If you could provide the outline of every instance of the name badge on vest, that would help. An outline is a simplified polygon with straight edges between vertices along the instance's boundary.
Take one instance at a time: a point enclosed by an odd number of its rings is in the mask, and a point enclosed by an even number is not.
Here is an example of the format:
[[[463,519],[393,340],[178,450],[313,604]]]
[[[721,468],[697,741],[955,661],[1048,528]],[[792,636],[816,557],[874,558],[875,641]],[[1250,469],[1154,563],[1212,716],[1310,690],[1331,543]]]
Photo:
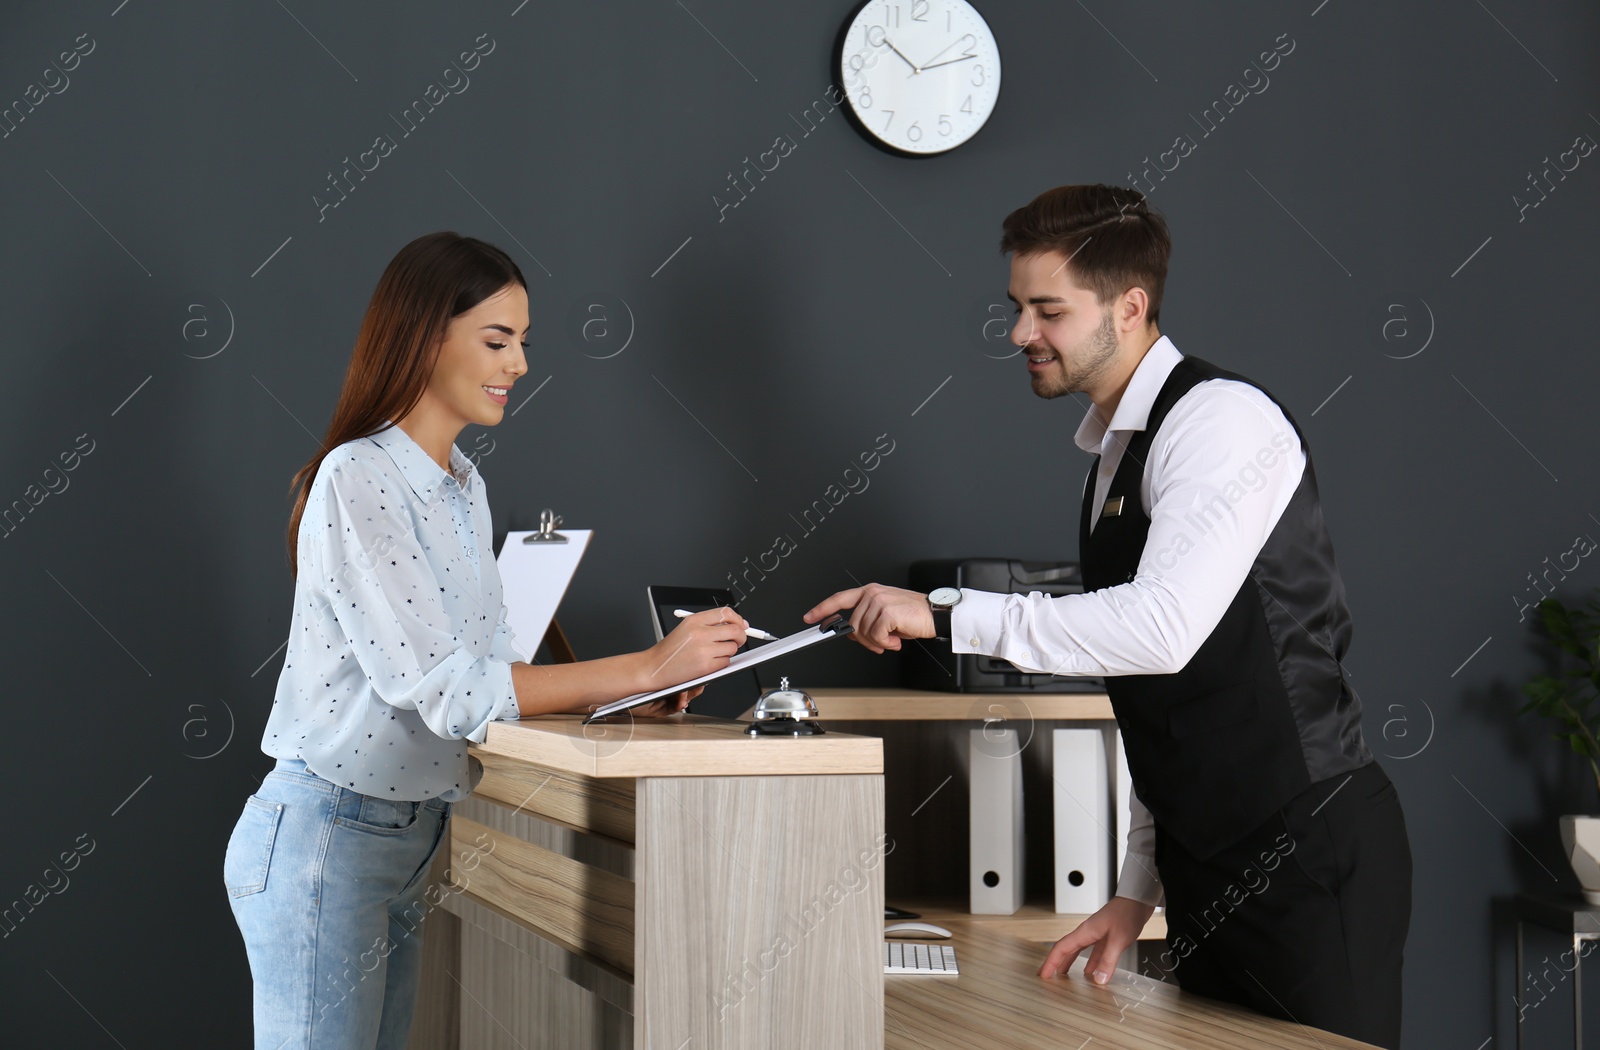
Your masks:
[[[1105,501],[1101,514],[1101,518],[1120,516],[1123,503],[1123,497],[1119,497],[1110,498]]]

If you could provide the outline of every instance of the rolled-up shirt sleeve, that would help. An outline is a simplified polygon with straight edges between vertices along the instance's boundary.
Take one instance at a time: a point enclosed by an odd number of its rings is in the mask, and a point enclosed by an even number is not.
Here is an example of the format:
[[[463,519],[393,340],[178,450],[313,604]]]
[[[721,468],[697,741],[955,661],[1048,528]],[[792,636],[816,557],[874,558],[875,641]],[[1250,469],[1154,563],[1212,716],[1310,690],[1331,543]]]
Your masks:
[[[500,618],[491,641],[490,656],[504,662],[508,665],[519,662],[525,662],[515,646],[515,635],[507,620],[507,608],[502,606]],[[514,688],[509,689],[504,703],[494,718],[516,720],[522,716]]]
[[[349,645],[377,697],[393,707],[415,709],[432,732],[443,738],[483,741],[489,721],[501,716],[515,697],[509,660],[510,628],[505,626],[506,644],[479,655],[462,642],[439,598],[447,587],[467,586],[468,581],[438,580],[425,557],[412,524],[396,500],[383,501],[379,486],[357,476],[364,467],[351,460],[325,472],[325,522],[311,552],[319,587],[343,636],[327,638],[329,646]]]
[[[1207,390],[1205,383],[1178,401],[1155,436],[1149,458],[1150,530],[1132,581],[1074,595],[1004,594],[966,589],[951,614],[952,649],[956,653],[980,653],[1005,659],[1023,670],[1050,674],[1107,676],[1175,673],[1183,668],[1220,621],[1302,477],[1306,458],[1297,435],[1277,406],[1258,392],[1227,389]]]

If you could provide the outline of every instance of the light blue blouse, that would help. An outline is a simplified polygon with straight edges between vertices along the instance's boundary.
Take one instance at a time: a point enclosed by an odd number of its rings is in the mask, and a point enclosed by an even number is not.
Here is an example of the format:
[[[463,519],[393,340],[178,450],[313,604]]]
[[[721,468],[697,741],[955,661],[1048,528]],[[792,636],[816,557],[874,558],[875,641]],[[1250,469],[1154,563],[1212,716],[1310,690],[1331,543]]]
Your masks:
[[[377,434],[341,444],[325,456],[311,484],[298,533],[296,584],[289,642],[261,747],[268,756],[299,758],[319,777],[366,794],[395,799],[460,801],[481,779],[481,763],[468,755],[467,740],[482,744],[490,720],[519,718],[510,665],[521,660],[505,616],[484,481],[470,460],[452,444],[448,474],[401,427],[391,426]]]

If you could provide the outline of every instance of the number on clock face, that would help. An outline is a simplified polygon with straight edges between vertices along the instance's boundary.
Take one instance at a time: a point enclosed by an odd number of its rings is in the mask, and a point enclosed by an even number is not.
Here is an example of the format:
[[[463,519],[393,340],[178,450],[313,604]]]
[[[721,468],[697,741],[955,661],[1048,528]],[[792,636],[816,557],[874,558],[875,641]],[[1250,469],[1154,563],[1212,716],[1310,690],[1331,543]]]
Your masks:
[[[928,155],[948,151],[970,139],[985,124],[997,101],[1000,83],[1000,59],[997,44],[984,19],[966,0],[870,0],[855,12],[845,30],[838,59],[838,73],[847,104],[866,133],[890,148],[907,154]]]

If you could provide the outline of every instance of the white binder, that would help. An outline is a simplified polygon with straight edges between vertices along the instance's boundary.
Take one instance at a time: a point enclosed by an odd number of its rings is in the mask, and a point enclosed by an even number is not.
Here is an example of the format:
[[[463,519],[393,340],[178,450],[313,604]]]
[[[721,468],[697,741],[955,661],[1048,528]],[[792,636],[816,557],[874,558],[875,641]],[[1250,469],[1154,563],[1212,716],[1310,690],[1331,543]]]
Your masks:
[[[1024,839],[1021,747],[1017,730],[989,727],[969,731],[970,801],[970,851],[969,856],[970,912],[974,914],[1014,914],[1022,906],[1024,887]]]
[[[1112,813],[1107,736],[1100,728],[1055,730],[1053,734],[1054,838],[1055,868],[1055,910],[1059,913],[1091,914],[1110,900],[1113,850],[1116,846],[1116,824]]]

